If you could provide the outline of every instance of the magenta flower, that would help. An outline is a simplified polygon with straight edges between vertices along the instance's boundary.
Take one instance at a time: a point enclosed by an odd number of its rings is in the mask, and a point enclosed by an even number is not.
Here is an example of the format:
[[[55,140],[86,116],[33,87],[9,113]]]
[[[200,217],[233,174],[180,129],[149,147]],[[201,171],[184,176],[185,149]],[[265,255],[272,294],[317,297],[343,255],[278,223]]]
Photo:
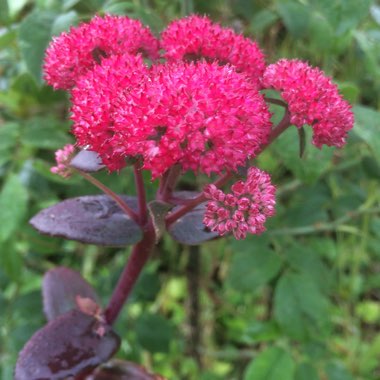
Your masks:
[[[67,90],[73,87],[78,79],[85,73],[101,62],[106,57],[127,53],[134,54],[141,53],[152,59],[158,58],[158,54],[159,42],[152,34],[149,28],[142,25],[140,21],[131,19],[125,16],[113,16],[107,15],[104,17],[95,16],[89,23],[83,23],[76,27],[72,27],[69,32],[62,33],[59,37],[55,37],[46,52],[44,68],[45,73],[44,77],[47,82],[56,89],[63,89]]]
[[[57,165],[51,168],[50,171],[55,174],[62,176],[64,178],[68,178],[71,174],[71,170],[69,166],[70,162],[73,157],[75,150],[74,146],[72,144],[68,144],[63,147],[63,148],[56,151],[55,153],[55,157]]]
[[[204,194],[206,198],[211,200],[207,204],[206,210],[203,222],[210,230],[218,232],[222,236],[232,232],[236,239],[244,239],[247,233],[256,234],[260,234],[265,231],[264,224],[267,218],[275,215],[275,198],[276,188],[271,184],[269,174],[255,167],[251,167],[248,171],[247,179],[245,182],[240,180],[231,186],[232,193],[226,194],[214,185],[207,185],[204,189]]]
[[[265,62],[263,53],[255,42],[241,35],[237,34],[231,29],[222,27],[218,24],[214,24],[211,20],[206,17],[202,17],[194,15],[185,18],[173,21],[162,34],[161,39],[161,45],[165,52],[164,56],[170,61],[177,60],[196,60],[204,58],[208,61],[215,61],[223,65],[228,63],[234,66],[237,70],[245,73],[250,76],[251,80],[259,87],[263,73],[265,69]]]
[[[115,126],[115,120],[120,108],[120,104],[128,103],[130,91],[140,84],[148,74],[148,69],[144,64],[141,56],[134,56],[125,54],[120,56],[114,56],[104,59],[101,65],[97,65],[93,70],[88,72],[78,80],[77,85],[72,91],[72,105],[71,112],[74,123],[72,129],[79,146],[86,147],[98,153],[102,159],[103,163],[111,170],[118,170],[125,166],[125,159],[128,153],[125,148],[130,137],[134,132],[128,125],[120,126]]]
[[[288,104],[289,110],[291,117],[291,122],[298,127],[308,124],[313,127],[313,144],[319,148],[323,145],[342,147],[346,141],[347,132],[353,127],[354,121],[354,117],[349,103],[345,101],[339,93],[336,85],[318,68],[312,68],[307,63],[297,60],[292,60],[282,59],[276,63],[268,66],[264,74],[263,83],[265,87],[273,88],[281,92],[282,97]]]
[[[239,165],[245,164],[247,158],[254,157],[262,145],[266,143],[271,128],[270,115],[263,98],[246,76],[238,73],[228,65],[222,67],[217,65],[204,62],[190,63],[177,62],[153,67],[149,79],[142,88],[138,88],[131,92],[129,99],[125,99],[119,111],[115,128],[120,132],[114,136],[120,142],[115,145],[125,145],[125,154],[138,154],[144,157],[144,169],[151,170],[154,178],[161,175],[172,165],[178,163],[186,170],[200,171],[207,174],[228,171],[235,171]]]

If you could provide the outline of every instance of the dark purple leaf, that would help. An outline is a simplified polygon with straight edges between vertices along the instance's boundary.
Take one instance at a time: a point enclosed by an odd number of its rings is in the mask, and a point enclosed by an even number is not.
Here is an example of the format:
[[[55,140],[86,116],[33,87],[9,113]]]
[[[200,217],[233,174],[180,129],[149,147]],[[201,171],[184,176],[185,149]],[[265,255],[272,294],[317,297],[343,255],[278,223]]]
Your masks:
[[[172,207],[173,206],[169,204],[161,201],[152,201],[148,203],[148,207],[151,218],[155,229],[156,241],[157,242],[159,241],[163,234],[166,229],[165,218],[168,212]]]
[[[125,361],[115,360],[99,368],[91,375],[86,380],[166,380],[161,376],[152,374],[142,367],[134,363]]]
[[[105,362],[119,349],[120,340],[110,327],[99,319],[85,314],[77,310],[72,310],[51,321],[44,327],[36,332],[20,352],[16,366],[15,375],[15,380],[56,380],[65,379],[70,376],[74,376],[83,374]]]
[[[215,238],[219,236],[217,232],[212,232],[206,228],[206,227],[203,223],[203,219],[206,207],[206,203],[202,203],[195,208],[191,211],[180,218],[169,227],[169,233],[173,238],[175,240],[183,244],[190,245],[197,245],[204,242]],[[177,209],[182,206],[178,206],[173,209],[173,213]]]
[[[106,167],[102,163],[101,159],[97,153],[89,150],[82,150],[71,160],[70,164],[73,168],[89,173],[96,172]]]
[[[124,213],[116,203],[112,199],[105,195],[98,195],[94,196],[86,196],[68,199],[55,205],[41,211],[30,220],[30,224],[41,233],[53,236],[61,237],[86,243],[107,246],[123,246],[137,243],[142,237],[142,233],[140,227],[129,216]],[[120,196],[132,209],[137,210],[137,202],[136,197]]]
[[[71,269],[64,267],[59,267],[48,271],[44,276],[42,290],[43,288],[43,297],[44,311],[46,316],[49,321],[66,312],[75,308],[77,308],[76,297],[89,298],[99,305],[99,300],[94,290],[79,273]]]

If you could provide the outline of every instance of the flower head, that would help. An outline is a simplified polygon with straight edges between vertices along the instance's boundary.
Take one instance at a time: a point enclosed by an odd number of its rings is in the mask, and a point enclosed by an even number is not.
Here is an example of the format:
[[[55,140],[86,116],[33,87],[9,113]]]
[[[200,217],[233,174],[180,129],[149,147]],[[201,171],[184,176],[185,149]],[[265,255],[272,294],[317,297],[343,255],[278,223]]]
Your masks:
[[[129,102],[129,92],[141,83],[148,74],[148,70],[140,55],[136,56],[125,54],[117,55],[104,59],[101,64],[78,79],[77,86],[71,91],[72,99],[71,117],[74,122],[72,130],[77,139],[78,146],[87,147],[99,154],[104,164],[111,170],[117,170],[125,166],[125,159],[128,154],[125,149],[128,137],[128,133],[133,134],[128,125],[115,127],[115,115],[119,112],[120,104]],[[130,132],[123,134],[126,130]]]
[[[159,45],[158,41],[152,34],[149,28],[142,25],[140,21],[131,19],[125,16],[113,16],[107,15],[104,17],[95,16],[89,23],[83,23],[76,27],[72,27],[69,32],[62,33],[59,37],[55,37],[46,52],[44,68],[45,76],[45,80],[56,89],[69,89],[73,87],[78,79],[85,73],[101,62],[104,58],[125,53],[135,54],[142,53],[150,58],[154,59],[158,57],[158,49]]]
[[[161,45],[165,52],[165,56],[169,61],[178,60],[195,60],[204,58],[209,61],[216,61],[222,65],[228,63],[232,65],[239,71],[246,73],[257,86],[259,86],[265,67],[264,55],[255,42],[241,35],[237,34],[231,29],[222,27],[218,24],[212,23],[212,21],[206,17],[202,17],[194,15],[185,18],[173,21],[162,34],[161,39]]]
[[[262,144],[266,143],[271,128],[270,114],[262,97],[246,76],[238,73],[228,65],[222,66],[205,62],[189,63],[179,62],[153,67],[148,80],[142,88],[138,88],[131,92],[129,98],[121,105],[115,126],[120,132],[115,138],[124,136],[125,154],[138,154],[144,157],[144,168],[152,171],[153,177],[161,176],[171,165],[178,163],[186,170],[200,171],[207,174],[221,172],[225,170],[235,171],[239,165],[243,165],[247,158],[254,157]]]
[[[63,148],[56,151],[55,153],[55,157],[57,165],[57,166],[52,167],[50,170],[52,173],[57,174],[63,177],[64,178],[68,178],[71,174],[71,170],[69,166],[70,162],[73,157],[75,149],[73,145],[72,144],[68,144],[63,147]]]
[[[276,63],[268,66],[264,74],[263,83],[265,87],[272,88],[281,91],[281,95],[288,104],[291,117],[291,122],[298,127],[308,124],[313,127],[313,144],[320,148],[324,144],[330,146],[334,146],[341,147],[345,144],[347,132],[353,127],[354,119],[350,104],[345,101],[339,93],[337,87],[320,69],[310,67],[307,63],[297,60],[292,60],[282,59]]]
[[[204,192],[205,197],[210,200],[207,204],[207,206],[203,222],[210,230],[218,232],[221,236],[232,232],[236,239],[241,239],[245,238],[247,233],[255,234],[259,234],[265,231],[264,224],[267,218],[275,214],[275,196],[276,188],[271,184],[269,174],[255,167],[251,167],[248,171],[247,180],[237,182],[231,187],[232,193],[225,194],[224,192],[212,184],[205,187]]]

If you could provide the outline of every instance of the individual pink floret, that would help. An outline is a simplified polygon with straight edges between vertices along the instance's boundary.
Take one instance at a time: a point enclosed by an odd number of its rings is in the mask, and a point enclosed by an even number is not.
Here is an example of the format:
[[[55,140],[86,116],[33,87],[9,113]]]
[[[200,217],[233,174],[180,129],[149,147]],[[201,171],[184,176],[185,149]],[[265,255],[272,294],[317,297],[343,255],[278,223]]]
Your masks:
[[[271,129],[270,114],[262,96],[246,76],[238,73],[229,65],[221,66],[204,62],[188,63],[181,62],[153,67],[150,75],[150,79],[143,87],[131,92],[129,100],[123,103],[118,115],[116,127],[120,133],[115,138],[121,138],[120,145],[127,142],[125,153],[140,155],[144,157],[144,169],[151,170],[154,178],[160,176],[173,165],[179,163],[184,170],[200,171],[207,174],[236,170],[238,166],[245,164],[247,158],[254,157],[262,145],[266,143]]]
[[[204,192],[205,197],[210,200],[207,204],[203,222],[212,231],[216,231],[222,236],[232,232],[236,239],[244,239],[248,233],[255,234],[260,234],[265,231],[264,224],[267,218],[275,215],[275,198],[276,188],[271,183],[269,174],[255,167],[251,167],[248,172],[246,181],[239,181],[231,186],[232,193],[225,194],[224,192],[212,184],[205,187]]]
[[[264,74],[263,85],[268,88],[273,88],[281,92],[282,97],[288,104],[289,110],[291,117],[291,122],[298,127],[302,127],[305,123],[311,125],[313,129],[313,144],[319,148],[323,145],[342,147],[346,143],[347,132],[354,126],[354,117],[348,102],[343,99],[338,90],[336,85],[318,68],[313,68],[306,63],[298,60],[292,60],[282,59],[276,63],[268,66]]]
[[[77,81],[77,85],[71,92],[72,105],[71,110],[73,125],[72,130],[79,146],[86,147],[100,155],[104,164],[111,170],[118,170],[125,166],[125,160],[128,153],[125,148],[128,135],[135,133],[127,125],[115,127],[115,116],[119,112],[120,104],[128,103],[130,91],[143,82],[148,73],[148,69],[140,56],[125,54],[110,57],[103,60],[101,65],[97,65],[93,70],[89,71]]]
[[[205,17],[194,15],[174,21],[163,31],[161,38],[161,46],[165,51],[164,55],[169,61],[178,60],[198,60],[204,58],[208,61],[216,61],[222,65],[228,63],[234,66],[238,71],[246,73],[259,88],[265,67],[265,63],[264,56],[257,43],[241,35],[235,33],[232,29],[224,28]]]
[[[64,178],[68,178],[71,174],[71,170],[69,166],[70,162],[73,157],[75,150],[74,146],[72,144],[68,144],[63,147],[63,148],[56,151],[55,153],[55,157],[57,165],[51,168],[50,171],[55,174],[62,176]]]
[[[125,16],[115,16],[107,15],[103,17],[96,16],[88,23],[83,23],[76,27],[72,27],[69,32],[64,32],[59,37],[54,37],[46,52],[44,67],[44,77],[47,83],[57,89],[63,89],[67,90],[72,88],[80,77],[99,63],[106,57],[127,53],[134,54],[140,53],[152,59],[158,58],[159,42],[152,34],[149,28],[142,25],[140,21],[129,18]]]

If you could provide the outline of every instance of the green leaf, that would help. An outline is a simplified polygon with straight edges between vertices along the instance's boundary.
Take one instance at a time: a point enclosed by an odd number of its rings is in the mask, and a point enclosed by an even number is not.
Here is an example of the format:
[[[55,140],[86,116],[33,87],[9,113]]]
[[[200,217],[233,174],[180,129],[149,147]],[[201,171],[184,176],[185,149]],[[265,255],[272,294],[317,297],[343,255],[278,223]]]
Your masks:
[[[320,258],[318,253],[313,250],[313,246],[310,240],[310,247],[307,248],[300,244],[291,246],[286,255],[286,259],[292,268],[297,271],[306,275],[323,291],[327,291],[331,285],[332,277],[330,272],[328,268]]]
[[[170,322],[160,315],[152,314],[143,314],[136,322],[135,328],[138,340],[142,346],[142,347],[151,352],[169,352],[169,345],[174,336],[174,329]]]
[[[50,12],[44,12],[37,10],[32,12],[26,17],[23,20],[20,25],[19,34],[19,39],[21,52],[26,64],[28,70],[34,77],[38,83],[42,83],[42,64],[46,48],[52,36],[51,30],[56,16]]]
[[[63,32],[69,30],[70,26],[76,25],[78,22],[79,18],[77,12],[73,11],[69,11],[69,12],[59,15],[54,21],[52,25],[51,34],[54,35],[58,35]]]
[[[19,130],[20,128],[19,124],[18,124],[14,122],[9,122],[2,125],[1,124],[0,133],[0,153],[4,150],[6,150],[14,148],[14,147],[17,142],[17,138],[19,134]]]
[[[293,380],[295,365],[292,356],[286,351],[280,348],[275,347],[271,347],[260,353],[248,366],[244,375],[244,380]]]
[[[277,323],[272,320],[263,322],[259,321],[256,321],[249,325],[243,334],[242,341],[247,344],[253,344],[258,342],[271,341],[277,339],[281,336],[281,333]]]
[[[332,362],[326,365],[326,371],[327,379],[330,380],[354,380],[354,378],[353,377],[343,365],[339,363]]]
[[[310,13],[310,9],[306,6],[296,1],[290,0],[276,0],[275,3],[278,11],[286,27],[289,31],[294,37],[301,37],[308,33],[307,32],[309,27]]]
[[[0,266],[4,272],[11,280],[16,281],[20,281],[20,277],[21,273],[20,269],[23,265],[23,260],[21,255],[16,249],[15,243],[13,240],[9,240],[1,243]]]
[[[161,286],[160,282],[159,277],[156,272],[150,272],[144,271],[140,276],[133,290],[132,297],[132,301],[135,300],[136,302],[147,301],[153,302],[156,298]]]
[[[256,13],[255,13],[253,18],[251,21],[250,25],[250,29],[254,35],[255,34],[262,32],[277,21],[279,17],[276,13],[270,10],[266,9],[263,10]]]
[[[16,231],[25,215],[28,197],[25,189],[16,175],[12,175],[7,180],[0,193],[0,242],[4,242],[6,240]]]
[[[258,237],[253,237],[245,242],[244,244],[233,244],[234,253],[227,279],[227,284],[237,290],[240,291],[252,292],[260,286],[264,285],[277,275],[281,268],[282,264],[282,259],[264,243],[254,244],[254,240]]]
[[[297,130],[295,127],[291,127],[281,136],[276,141],[273,145],[274,152],[283,162],[286,167],[293,172],[296,177],[306,183],[311,184],[315,183],[324,172],[329,168],[334,151],[334,148],[323,146],[321,150],[310,144],[312,133],[312,128],[310,127],[305,128],[306,140],[307,146],[304,150],[303,157],[299,159],[299,139]]]
[[[353,107],[354,112],[356,121],[354,131],[360,138],[368,144],[371,149],[374,156],[380,164],[380,137],[379,130],[380,116],[380,112],[374,110],[368,107],[358,105]]]
[[[306,340],[314,335],[321,335],[326,334],[326,330],[329,324],[328,314],[328,300],[322,294],[312,279],[307,274],[301,274],[288,272],[283,275],[277,285],[275,291],[274,304],[274,314],[275,318],[286,334],[293,338],[301,340]]]
[[[29,119],[28,124],[24,126],[22,136],[22,142],[26,145],[30,146],[34,148],[55,149],[59,149],[67,143],[69,139],[68,135],[64,131],[66,126],[63,122],[62,124],[53,119],[47,118],[39,118]]]
[[[303,363],[298,366],[296,371],[294,380],[320,380],[320,378],[317,371],[311,364],[307,363]]]

